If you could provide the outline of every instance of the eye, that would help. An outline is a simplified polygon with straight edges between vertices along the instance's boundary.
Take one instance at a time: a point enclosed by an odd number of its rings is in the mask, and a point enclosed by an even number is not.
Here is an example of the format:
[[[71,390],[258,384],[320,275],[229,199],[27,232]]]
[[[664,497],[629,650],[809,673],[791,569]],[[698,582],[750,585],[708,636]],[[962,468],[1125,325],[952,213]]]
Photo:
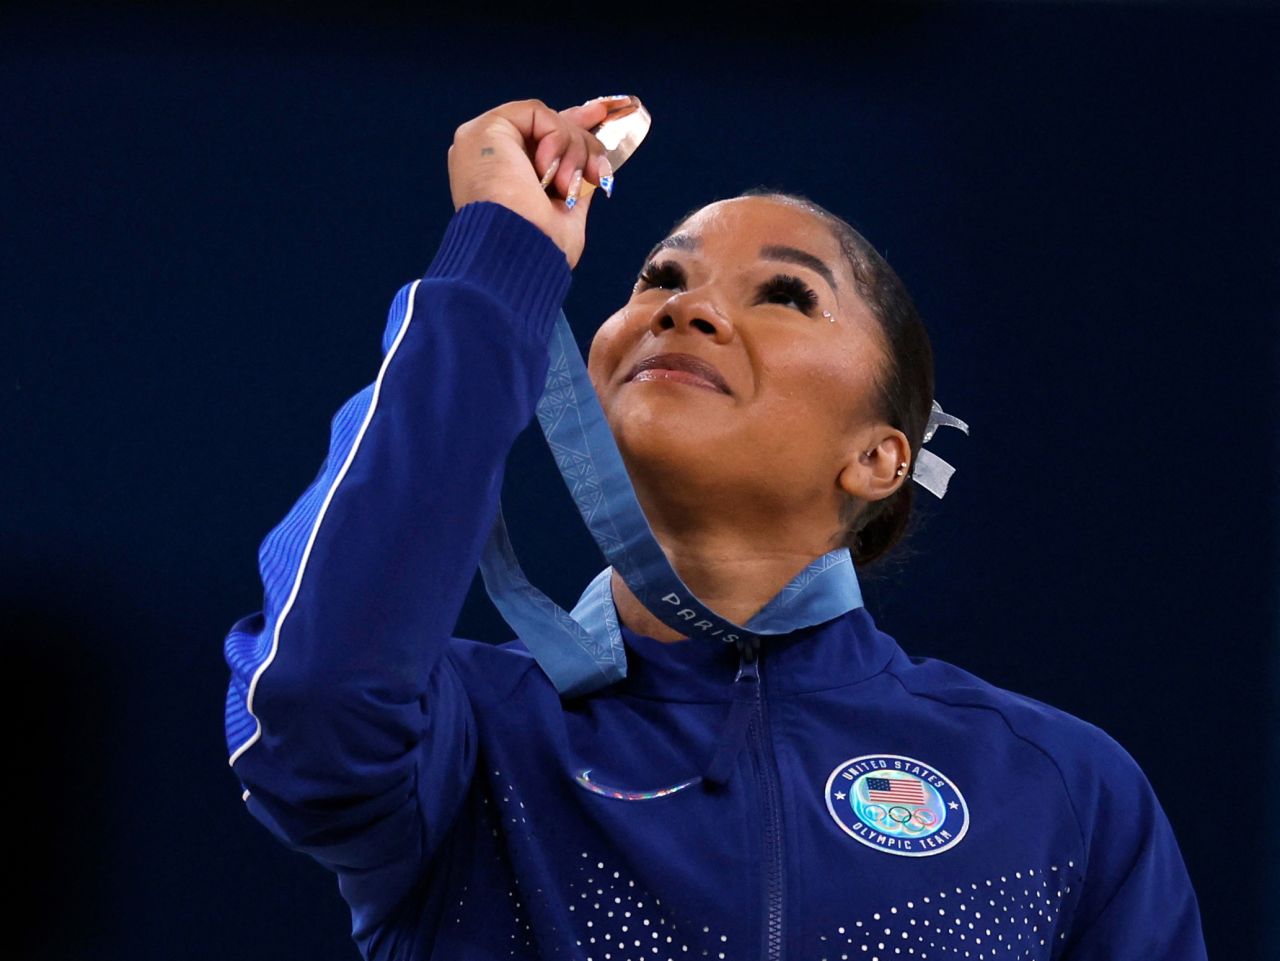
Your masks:
[[[669,289],[685,285],[685,272],[680,266],[670,260],[659,263],[650,262],[644,266],[634,287],[638,290],[657,288]]]
[[[762,284],[760,290],[760,298],[762,302],[781,305],[792,304],[803,313],[810,314],[818,304],[818,297],[809,286],[797,277],[791,275],[779,274]]]

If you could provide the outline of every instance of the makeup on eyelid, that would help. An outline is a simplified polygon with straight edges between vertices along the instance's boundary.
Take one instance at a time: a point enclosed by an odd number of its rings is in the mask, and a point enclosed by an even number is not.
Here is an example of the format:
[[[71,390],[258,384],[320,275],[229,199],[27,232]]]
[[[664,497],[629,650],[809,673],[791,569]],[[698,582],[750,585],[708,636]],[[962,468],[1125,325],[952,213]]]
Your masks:
[[[812,288],[798,277],[788,274],[777,274],[759,286],[757,293],[760,300],[782,305],[773,297],[784,297],[792,300],[803,313],[810,316],[818,303],[818,297]],[[686,277],[683,268],[671,260],[658,263],[649,262],[641,272],[636,284],[637,291],[653,288],[662,288],[685,283]]]

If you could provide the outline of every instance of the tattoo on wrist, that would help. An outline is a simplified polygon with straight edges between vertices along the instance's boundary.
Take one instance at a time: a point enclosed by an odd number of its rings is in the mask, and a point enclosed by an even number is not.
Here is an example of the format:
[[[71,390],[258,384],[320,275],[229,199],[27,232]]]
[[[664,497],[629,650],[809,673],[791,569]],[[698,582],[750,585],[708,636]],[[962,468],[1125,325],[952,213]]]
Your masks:
[[[494,155],[495,151],[493,147],[483,147],[481,150],[481,156],[489,156]]]

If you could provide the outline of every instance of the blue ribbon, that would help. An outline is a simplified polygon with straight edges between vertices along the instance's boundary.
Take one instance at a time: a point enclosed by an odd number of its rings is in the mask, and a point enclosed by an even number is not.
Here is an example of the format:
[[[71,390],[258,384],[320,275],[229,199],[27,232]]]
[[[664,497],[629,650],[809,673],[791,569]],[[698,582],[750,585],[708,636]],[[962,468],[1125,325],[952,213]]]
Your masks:
[[[550,363],[544,391],[537,405],[537,418],[562,476],[587,527],[610,565],[593,579],[570,615],[529,582],[517,561],[500,509],[479,565],[488,594],[507,623],[515,630],[563,696],[580,696],[626,677],[626,657],[610,586],[612,570],[616,570],[643,606],[667,626],[690,638],[711,638],[755,649],[763,636],[782,634],[829,620],[863,605],[860,588],[848,548],[838,548],[814,560],[743,626],[719,615],[700,601],[672,568],[646,521],[565,314],[559,313],[550,342]]]

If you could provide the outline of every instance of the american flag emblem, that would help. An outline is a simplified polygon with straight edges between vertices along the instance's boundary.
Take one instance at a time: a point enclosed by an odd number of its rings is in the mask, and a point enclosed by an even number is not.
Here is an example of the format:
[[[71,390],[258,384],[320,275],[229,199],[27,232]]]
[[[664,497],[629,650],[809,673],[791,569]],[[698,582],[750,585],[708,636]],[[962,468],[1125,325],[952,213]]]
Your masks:
[[[926,799],[923,784],[919,779],[907,777],[899,778],[878,778],[868,777],[865,782],[868,792],[869,802],[898,805],[925,805]]]
[[[911,857],[927,857],[953,848],[967,836],[970,825],[970,815],[965,799],[954,783],[931,765],[917,759],[893,754],[869,754],[851,758],[834,767],[826,779],[825,798],[827,810],[839,828],[855,842],[886,854]]]

